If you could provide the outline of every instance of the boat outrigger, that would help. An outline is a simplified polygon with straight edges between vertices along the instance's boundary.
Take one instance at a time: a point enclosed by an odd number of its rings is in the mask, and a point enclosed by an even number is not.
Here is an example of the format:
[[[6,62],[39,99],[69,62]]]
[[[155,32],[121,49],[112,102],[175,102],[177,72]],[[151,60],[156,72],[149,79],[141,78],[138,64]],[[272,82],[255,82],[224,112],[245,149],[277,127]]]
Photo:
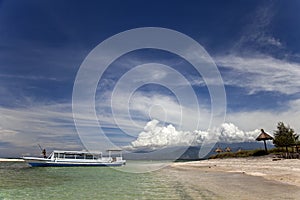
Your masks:
[[[64,167],[85,166],[121,166],[126,164],[126,160],[123,160],[122,154],[122,150],[108,150],[108,156],[102,156],[102,152],[77,151],[65,151],[55,150],[49,155],[50,156],[45,158],[33,157],[22,157],[23,160],[33,167],[46,167],[50,166],[57,167]],[[117,153],[119,154],[114,157],[112,155],[112,153]]]

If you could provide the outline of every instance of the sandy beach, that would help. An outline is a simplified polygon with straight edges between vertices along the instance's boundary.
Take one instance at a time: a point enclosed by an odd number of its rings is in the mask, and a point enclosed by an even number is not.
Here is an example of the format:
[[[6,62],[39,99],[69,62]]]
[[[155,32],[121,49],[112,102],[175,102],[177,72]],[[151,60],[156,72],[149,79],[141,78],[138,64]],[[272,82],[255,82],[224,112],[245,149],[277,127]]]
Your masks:
[[[180,168],[192,168],[205,171],[216,171],[237,173],[241,173],[253,176],[259,176],[269,180],[277,181],[281,183],[288,184],[300,187],[300,159],[286,159],[273,161],[272,157],[262,157],[256,158],[250,157],[252,158],[240,158],[218,159],[214,159],[199,161],[180,163],[174,163],[171,167]]]
[[[174,186],[179,185],[181,186],[175,189],[180,190],[182,194],[187,195],[182,198],[185,199],[232,199],[236,200],[245,199],[249,200],[266,199],[300,199],[300,160],[282,160],[272,161],[272,158],[268,157],[262,157],[258,158],[216,159],[190,162],[174,163],[161,171],[162,174],[172,180]]]

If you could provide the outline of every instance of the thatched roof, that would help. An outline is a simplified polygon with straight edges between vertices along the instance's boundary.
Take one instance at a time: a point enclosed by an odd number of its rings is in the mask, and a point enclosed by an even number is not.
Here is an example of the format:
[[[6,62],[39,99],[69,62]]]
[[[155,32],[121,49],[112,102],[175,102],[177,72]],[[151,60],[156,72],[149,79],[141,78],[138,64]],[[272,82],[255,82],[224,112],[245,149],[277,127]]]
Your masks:
[[[225,150],[227,152],[231,152],[231,148],[230,147],[226,147]]]
[[[223,150],[219,147],[214,151],[218,153],[223,152]]]
[[[261,129],[261,133],[256,139],[257,141],[268,140],[272,140],[273,138],[273,137],[266,133],[265,133],[263,129]]]

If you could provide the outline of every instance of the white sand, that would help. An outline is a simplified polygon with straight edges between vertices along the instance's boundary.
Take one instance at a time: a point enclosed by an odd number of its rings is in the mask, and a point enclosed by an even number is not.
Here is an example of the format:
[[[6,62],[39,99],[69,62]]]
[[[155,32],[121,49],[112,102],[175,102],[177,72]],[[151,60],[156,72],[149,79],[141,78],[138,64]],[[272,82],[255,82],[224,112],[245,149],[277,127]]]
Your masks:
[[[170,167],[180,168],[184,169],[191,168],[209,172],[210,171],[232,172],[239,173],[243,173],[254,176],[259,176],[269,180],[277,181],[282,183],[289,184],[300,187],[300,159],[285,159],[281,160],[273,161],[271,157],[264,157],[254,158],[240,158],[218,159],[214,159],[199,161],[179,163],[175,163]]]
[[[0,162],[24,162],[24,160],[22,159],[12,159],[4,158],[0,158]]]

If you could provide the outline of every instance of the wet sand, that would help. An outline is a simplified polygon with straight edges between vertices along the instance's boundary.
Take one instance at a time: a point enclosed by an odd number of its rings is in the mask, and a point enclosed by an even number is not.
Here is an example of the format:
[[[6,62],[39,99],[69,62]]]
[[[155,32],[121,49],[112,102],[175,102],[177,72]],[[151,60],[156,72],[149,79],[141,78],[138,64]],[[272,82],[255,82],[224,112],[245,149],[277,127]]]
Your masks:
[[[268,199],[300,199],[300,179],[299,175],[300,169],[300,160],[284,160],[272,161],[272,158],[264,158],[226,159],[219,159],[180,163],[175,163],[161,171],[166,176],[173,180],[174,186],[185,195],[184,199]]]
[[[260,176],[266,179],[271,180],[277,181],[282,183],[294,185],[300,187],[300,159],[286,159],[274,161],[269,157],[265,157],[255,158],[251,157],[251,158],[236,158],[224,159],[213,159],[200,161],[180,163],[174,163],[171,167],[184,168],[196,168],[208,171],[217,171],[230,172],[243,173],[254,176]]]

